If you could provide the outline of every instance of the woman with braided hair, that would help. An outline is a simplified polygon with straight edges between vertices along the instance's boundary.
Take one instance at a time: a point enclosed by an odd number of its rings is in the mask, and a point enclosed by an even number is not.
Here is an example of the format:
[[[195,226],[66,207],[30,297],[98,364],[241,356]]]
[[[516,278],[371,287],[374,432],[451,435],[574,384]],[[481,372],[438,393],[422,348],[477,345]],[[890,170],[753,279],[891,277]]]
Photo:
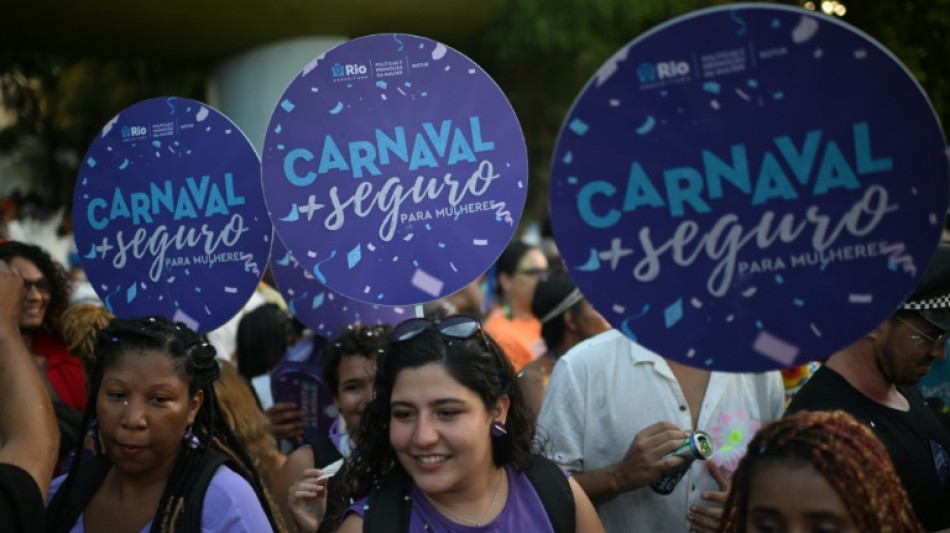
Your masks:
[[[726,504],[719,533],[757,532],[762,533],[810,532],[833,533],[859,532],[896,533],[920,533],[925,530],[918,522],[884,447],[870,430],[842,411],[824,412],[804,411],[764,426],[748,444],[748,452],[738,466]]]
[[[284,531],[250,458],[229,427],[214,392],[213,383],[220,373],[214,348],[183,324],[171,322],[161,317],[114,320],[97,334],[95,363],[90,381],[90,399],[82,421],[83,432],[90,431],[95,448],[94,457],[74,464],[67,475],[53,480],[47,512],[47,532],[237,532]]]

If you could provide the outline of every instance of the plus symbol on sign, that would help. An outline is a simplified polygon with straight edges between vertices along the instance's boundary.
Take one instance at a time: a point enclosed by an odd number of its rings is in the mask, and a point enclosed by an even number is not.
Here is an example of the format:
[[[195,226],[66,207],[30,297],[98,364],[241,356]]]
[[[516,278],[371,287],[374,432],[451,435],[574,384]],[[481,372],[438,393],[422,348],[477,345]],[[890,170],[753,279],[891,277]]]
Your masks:
[[[100,255],[100,258],[104,258],[108,251],[114,248],[114,246],[110,245],[108,237],[103,237],[101,244],[95,247],[95,248]]]

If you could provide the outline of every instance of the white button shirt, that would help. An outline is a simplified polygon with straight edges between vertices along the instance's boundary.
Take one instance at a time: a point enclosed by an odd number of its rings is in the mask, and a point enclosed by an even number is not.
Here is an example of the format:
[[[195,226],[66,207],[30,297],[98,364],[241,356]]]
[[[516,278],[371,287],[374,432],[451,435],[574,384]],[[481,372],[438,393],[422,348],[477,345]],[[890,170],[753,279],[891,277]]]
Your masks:
[[[702,429],[712,434],[718,446],[713,460],[731,475],[748,442],[760,426],[781,417],[784,409],[784,389],[780,373],[776,371],[760,374],[711,373],[698,418],[698,426],[693,428],[691,412],[678,382],[664,359],[628,339],[616,330],[610,330],[575,346],[556,365],[547,388],[538,423],[540,437],[547,440],[547,454],[565,469],[574,472],[592,471],[620,461],[638,433],[655,422],[666,421],[685,429]],[[712,505],[700,498],[702,491],[720,491],[703,461],[695,461],[671,494],[661,496],[647,486],[626,492],[596,507],[607,532],[678,533],[690,531],[686,517],[690,504]]]

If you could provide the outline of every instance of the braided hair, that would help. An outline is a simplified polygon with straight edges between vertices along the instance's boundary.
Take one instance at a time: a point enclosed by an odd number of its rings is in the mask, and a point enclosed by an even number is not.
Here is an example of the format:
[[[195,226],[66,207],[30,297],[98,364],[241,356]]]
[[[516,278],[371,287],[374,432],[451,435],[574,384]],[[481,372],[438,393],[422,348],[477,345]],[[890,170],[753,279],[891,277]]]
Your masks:
[[[920,533],[924,530],[917,520],[884,446],[870,430],[850,415],[842,411],[822,412],[804,411],[764,426],[748,444],[748,452],[737,468],[719,529],[720,533],[746,532],[748,504],[752,481],[759,472],[771,465],[785,461],[810,463],[836,491],[849,511],[857,530],[887,533]]]
[[[226,418],[215,395],[213,383],[220,375],[220,367],[215,358],[215,349],[200,336],[182,323],[173,323],[162,317],[150,317],[131,319],[113,319],[108,326],[98,332],[95,346],[96,360],[90,381],[90,398],[97,398],[105,372],[126,352],[141,350],[158,350],[168,355],[174,368],[188,384],[189,397],[194,397],[199,390],[203,391],[204,400],[197,412],[191,429],[200,443],[193,448],[182,441],[152,523],[151,532],[156,533],[171,533],[180,525],[186,497],[200,471],[202,463],[211,452],[226,456],[232,469],[248,481],[256,493],[267,516],[275,531],[285,532],[283,524],[273,513],[270,499],[248,454],[226,422]],[[89,401],[84,413],[81,434],[86,434],[97,415],[97,401]],[[78,460],[73,462],[68,475],[60,490],[65,496],[70,490],[80,464]],[[53,512],[48,518],[48,531],[67,531],[73,524],[61,524]],[[96,455],[104,454],[98,437],[94,441]],[[81,456],[82,442],[76,448],[77,457]]]

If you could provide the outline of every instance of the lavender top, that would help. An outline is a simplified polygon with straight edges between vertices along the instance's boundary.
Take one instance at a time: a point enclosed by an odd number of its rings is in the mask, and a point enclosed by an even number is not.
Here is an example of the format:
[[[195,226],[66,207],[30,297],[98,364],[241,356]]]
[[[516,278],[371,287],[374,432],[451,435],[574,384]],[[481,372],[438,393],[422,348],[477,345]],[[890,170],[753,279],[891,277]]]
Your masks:
[[[416,485],[412,485],[412,504],[409,531],[426,533],[432,531],[456,533],[487,533],[515,531],[528,531],[540,533],[553,532],[553,528],[541,501],[527,476],[510,464],[506,468],[509,481],[509,491],[506,503],[500,514],[492,521],[480,527],[468,526],[454,522],[443,515],[434,507]],[[364,518],[368,505],[368,496],[357,501],[346,510],[344,518],[353,512]]]
[[[207,489],[202,512],[201,529],[202,533],[244,533],[273,532],[272,528],[258,498],[250,484],[241,476],[225,466],[221,466],[215,473]],[[51,500],[67,476],[63,475],[56,478],[51,482],[47,503]],[[83,515],[80,516],[70,530],[70,533],[85,533]],[[142,533],[147,533],[152,527],[151,521],[142,528]]]

